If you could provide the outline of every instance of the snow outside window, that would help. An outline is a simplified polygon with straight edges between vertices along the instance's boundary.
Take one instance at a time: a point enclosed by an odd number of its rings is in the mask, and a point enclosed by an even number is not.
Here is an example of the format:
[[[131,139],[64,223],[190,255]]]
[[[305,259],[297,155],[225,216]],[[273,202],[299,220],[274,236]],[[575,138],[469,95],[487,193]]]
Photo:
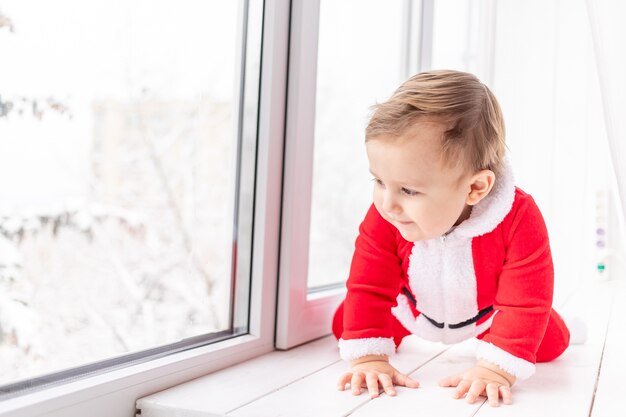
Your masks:
[[[256,25],[258,42],[246,42],[245,7],[238,2],[158,1],[35,1],[1,0],[0,5],[0,49],[2,53],[0,72],[0,385],[8,385],[114,357],[123,364],[125,355],[158,348],[162,355],[169,347],[187,347],[185,340],[204,343],[246,333],[254,171],[254,144],[255,137],[261,14]],[[245,49],[256,51],[253,60]]]

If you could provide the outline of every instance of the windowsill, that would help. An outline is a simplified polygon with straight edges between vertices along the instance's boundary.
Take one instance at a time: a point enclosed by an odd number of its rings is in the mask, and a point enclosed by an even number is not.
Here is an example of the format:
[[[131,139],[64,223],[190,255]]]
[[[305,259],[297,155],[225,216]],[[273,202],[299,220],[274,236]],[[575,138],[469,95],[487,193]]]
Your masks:
[[[407,337],[391,362],[400,370],[410,374],[422,384],[419,389],[397,388],[398,395],[392,398],[384,394],[371,401],[365,390],[358,396],[353,396],[349,389],[342,392],[336,389],[337,378],[349,368],[338,356],[337,343],[333,336],[328,336],[287,351],[276,351],[138,400],[137,406],[141,411],[141,417],[190,416],[327,416],[342,415],[375,416],[407,413],[407,410],[430,416],[488,416],[495,412],[501,416],[605,416],[619,404],[618,386],[626,369],[626,362],[620,357],[626,346],[626,338],[621,330],[626,326],[626,286],[622,280],[588,283],[579,289],[560,312],[581,317],[589,326],[586,344],[570,346],[558,360],[537,365],[537,371],[530,379],[517,383],[513,389],[514,405],[502,406],[496,411],[481,399],[473,405],[451,398],[452,389],[439,387],[436,382],[441,378],[461,371],[473,365],[473,350],[476,340],[471,340],[452,347],[423,341],[414,336]]]
[[[130,415],[125,411],[133,408],[135,399],[222,369],[228,366],[266,353],[270,348],[267,342],[251,335],[243,335],[216,343],[181,352],[146,362],[47,388],[0,402],[0,416],[23,416],[46,415],[62,416],[95,415],[91,401],[114,401],[107,409],[107,416],[121,416]]]

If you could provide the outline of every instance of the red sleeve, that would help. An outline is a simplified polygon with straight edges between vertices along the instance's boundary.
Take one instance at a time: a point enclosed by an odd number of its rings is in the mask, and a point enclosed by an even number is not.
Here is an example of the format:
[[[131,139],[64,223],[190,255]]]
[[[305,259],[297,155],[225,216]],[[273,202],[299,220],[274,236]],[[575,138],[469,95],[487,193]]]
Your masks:
[[[347,293],[344,305],[344,324],[340,347],[342,358],[349,360],[371,354],[391,354],[395,349],[392,337],[392,317],[391,308],[396,305],[396,298],[400,290],[402,271],[401,260],[398,254],[395,227],[381,217],[373,204],[360,226],[350,270],[350,275],[347,281]]]
[[[533,374],[536,360],[536,353],[545,333],[552,306],[554,278],[553,266],[547,230],[544,220],[536,204],[530,195],[521,194],[519,203],[512,217],[509,229],[504,237],[506,254],[502,271],[499,277],[494,307],[497,312],[494,318],[489,333],[483,338],[478,351],[478,356],[498,365],[506,371],[523,379]]]

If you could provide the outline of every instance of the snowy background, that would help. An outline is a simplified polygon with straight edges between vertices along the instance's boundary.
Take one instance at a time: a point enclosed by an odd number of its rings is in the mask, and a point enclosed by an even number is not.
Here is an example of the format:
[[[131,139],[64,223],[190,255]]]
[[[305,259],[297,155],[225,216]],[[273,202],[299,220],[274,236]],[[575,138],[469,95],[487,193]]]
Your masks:
[[[229,304],[234,156],[232,120],[237,8],[237,2],[170,1],[0,1],[0,47],[1,55],[0,77],[0,384],[227,328]]]

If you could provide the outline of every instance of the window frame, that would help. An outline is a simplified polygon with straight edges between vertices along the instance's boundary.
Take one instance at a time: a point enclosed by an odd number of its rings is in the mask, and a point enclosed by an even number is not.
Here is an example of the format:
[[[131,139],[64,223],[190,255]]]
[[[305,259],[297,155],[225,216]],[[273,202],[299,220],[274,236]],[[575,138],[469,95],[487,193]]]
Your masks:
[[[346,289],[344,284],[327,285],[322,288],[308,288],[309,239],[310,233],[315,121],[320,0],[293,0],[292,5],[288,95],[287,102],[287,120],[285,136],[285,155],[281,241],[276,348],[286,350],[331,333],[332,317],[337,307],[345,297]],[[403,47],[407,54],[401,65],[405,78],[430,65],[432,52],[432,21],[434,0],[404,0],[404,6],[407,16],[402,23]]]
[[[287,107],[287,118],[285,132],[285,152],[281,238],[276,343],[277,349],[288,349],[329,333],[333,308],[341,302],[344,291],[332,290],[319,292],[314,299],[309,299],[307,274],[312,187],[317,66],[320,0],[292,0],[289,54],[289,67]]]
[[[256,175],[254,186],[255,197],[253,225],[249,315],[249,334],[238,336],[222,341],[90,377],[11,398],[0,403],[0,415],[13,417],[39,415],[71,417],[89,415],[95,417],[136,415],[136,399],[188,381],[274,350],[275,310],[277,284],[280,217],[287,66],[290,0],[265,0],[262,5],[263,17],[257,134]]]

